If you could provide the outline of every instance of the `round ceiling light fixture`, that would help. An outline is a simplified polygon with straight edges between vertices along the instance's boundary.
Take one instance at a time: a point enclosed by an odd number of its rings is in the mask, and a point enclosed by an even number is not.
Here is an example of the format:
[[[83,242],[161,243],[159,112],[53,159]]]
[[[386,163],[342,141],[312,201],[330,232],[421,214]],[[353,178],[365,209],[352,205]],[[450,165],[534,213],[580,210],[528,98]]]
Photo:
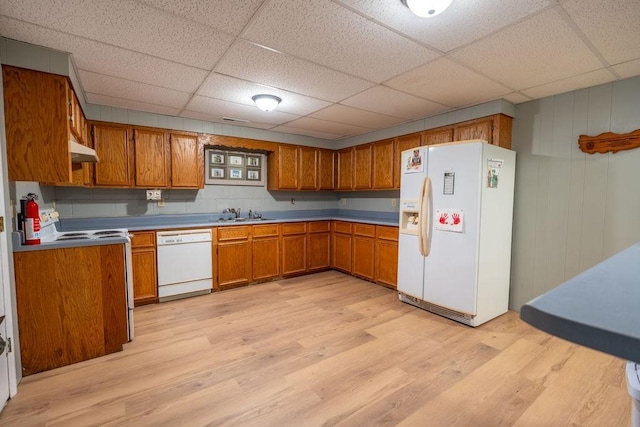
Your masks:
[[[252,98],[252,99],[258,108],[264,111],[271,111],[275,109],[279,104],[283,100],[275,95],[263,94],[255,95]]]
[[[420,17],[433,17],[438,15],[447,9],[451,4],[453,0],[401,0],[403,4],[409,8],[414,14]]]

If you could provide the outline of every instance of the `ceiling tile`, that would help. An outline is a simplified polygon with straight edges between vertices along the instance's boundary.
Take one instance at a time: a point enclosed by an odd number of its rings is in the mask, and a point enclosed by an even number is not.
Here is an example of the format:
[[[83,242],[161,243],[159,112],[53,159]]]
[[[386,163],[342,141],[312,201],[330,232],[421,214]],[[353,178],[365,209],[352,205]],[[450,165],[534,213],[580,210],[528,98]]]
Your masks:
[[[36,0],[8,0],[0,2],[0,14],[60,31],[185,64],[205,69],[211,69],[233,41],[233,37],[202,25],[180,18],[176,18],[167,13],[132,0],[95,1],[71,0],[60,2],[44,2]]]
[[[379,85],[372,88],[368,89],[341,102],[342,104],[395,117],[399,117],[407,119],[417,119],[440,113],[451,109],[449,107],[392,89],[383,85]]]
[[[343,137],[361,134],[371,131],[371,129],[339,123],[308,117],[304,117],[287,123],[286,127],[313,131],[316,132],[323,132]]]
[[[319,138],[332,140],[339,139],[343,136],[326,132],[319,132],[311,130],[305,129],[295,128],[287,126],[278,126],[271,129],[273,131],[291,134],[304,135]]]
[[[356,76],[379,83],[437,57],[437,53],[420,45],[337,4],[326,0],[271,0],[247,29],[243,37],[274,49]]]
[[[615,80],[615,76],[611,72],[606,69],[601,69],[578,76],[572,77],[521,91],[522,93],[535,99],[541,98],[557,94],[606,83]]]
[[[231,49],[216,68],[217,72],[277,88],[329,101],[336,102],[372,86],[374,84],[306,61],[266,49],[247,42],[239,42]]]
[[[195,92],[207,75],[207,71],[195,68],[117,47],[62,33],[12,19],[0,17],[0,26],[3,36],[66,52],[72,52],[73,59],[78,69],[96,72],[135,81],[187,92]]]
[[[274,124],[267,123],[251,122],[236,122],[228,120],[224,120],[220,115],[209,114],[195,111],[185,110],[179,115],[182,117],[213,122],[218,123],[228,124],[238,126],[255,128],[262,129],[270,129],[274,127]]]
[[[183,108],[191,96],[189,93],[181,92],[174,90],[104,75],[85,71],[79,71],[79,77],[83,83],[84,91],[96,94],[102,94],[107,96],[158,105],[162,105],[179,109]]]
[[[595,70],[602,67],[601,63],[564,20],[555,9],[551,9],[452,53],[451,57],[516,90],[527,88]]]
[[[635,76],[640,75],[640,59],[632,61],[627,62],[614,66],[613,68],[622,78],[626,78]]]
[[[145,3],[166,11],[186,18],[231,34],[238,35],[246,25],[264,0],[247,0],[239,1],[217,0],[181,1],[169,0],[139,0]]]
[[[159,105],[157,105],[109,96],[106,95],[87,92],[86,94],[87,102],[93,104],[109,106],[139,111],[150,112],[160,114],[176,116],[179,113],[180,109]]]
[[[201,96],[195,96],[187,106],[186,110],[203,113],[220,117],[227,116],[235,119],[246,120],[252,122],[276,124],[282,124],[298,118],[300,116],[278,111],[265,112],[254,106],[239,104]]]
[[[309,117],[340,123],[353,125],[371,129],[378,129],[391,126],[405,122],[407,119],[398,118],[356,108],[342,105],[335,104],[331,106],[309,115]]]
[[[471,105],[498,98],[512,91],[446,58],[441,58],[395,78],[386,83],[389,87],[452,107],[459,107]]]
[[[610,64],[616,64],[631,60],[640,58],[640,0],[617,0],[604,3],[600,0],[570,0],[560,3],[571,18]],[[608,10],[603,14],[603,8]]]
[[[254,106],[252,99],[253,95],[265,93],[271,94],[279,97],[283,100],[278,106],[277,110],[281,112],[288,112],[300,115],[305,115],[326,107],[331,105],[329,102],[282,90],[259,84],[246,81],[215,73],[213,73],[207,79],[198,92],[198,94],[206,97],[219,99],[236,103]]]
[[[527,96],[517,92],[514,92],[503,96],[502,98],[514,104],[519,104],[525,102],[527,102],[533,99]]]
[[[448,9],[436,18],[430,19],[421,18],[416,16],[398,0],[337,0],[342,3],[412,38],[441,51],[446,52],[474,41],[516,22],[551,5],[557,4],[556,0],[512,0],[454,1]]]

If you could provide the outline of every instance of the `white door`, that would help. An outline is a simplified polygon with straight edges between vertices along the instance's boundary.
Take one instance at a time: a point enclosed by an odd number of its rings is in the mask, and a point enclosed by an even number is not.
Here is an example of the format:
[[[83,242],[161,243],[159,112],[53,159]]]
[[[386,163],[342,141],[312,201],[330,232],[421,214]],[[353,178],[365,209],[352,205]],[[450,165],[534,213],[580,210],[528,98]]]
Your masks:
[[[429,208],[430,253],[425,259],[425,271],[424,300],[464,313],[476,314],[477,273],[478,263],[478,225],[480,194],[480,169],[482,150],[482,144],[478,142],[430,147],[428,157],[428,173],[432,183],[431,194],[432,199]],[[454,227],[453,216],[459,219],[458,227]]]

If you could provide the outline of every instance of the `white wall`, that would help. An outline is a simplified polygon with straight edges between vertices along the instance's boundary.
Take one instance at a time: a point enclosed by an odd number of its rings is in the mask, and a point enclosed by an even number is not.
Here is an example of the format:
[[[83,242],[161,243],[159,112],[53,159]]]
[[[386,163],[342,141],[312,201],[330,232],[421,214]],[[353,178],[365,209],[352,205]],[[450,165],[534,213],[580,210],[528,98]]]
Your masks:
[[[640,128],[640,76],[616,82],[516,105],[512,148],[517,152],[517,166],[515,199],[510,308],[517,310],[526,302],[558,285],[640,240],[640,149],[604,154],[585,155],[578,147],[578,138],[580,134],[595,135],[605,132],[626,133]]]

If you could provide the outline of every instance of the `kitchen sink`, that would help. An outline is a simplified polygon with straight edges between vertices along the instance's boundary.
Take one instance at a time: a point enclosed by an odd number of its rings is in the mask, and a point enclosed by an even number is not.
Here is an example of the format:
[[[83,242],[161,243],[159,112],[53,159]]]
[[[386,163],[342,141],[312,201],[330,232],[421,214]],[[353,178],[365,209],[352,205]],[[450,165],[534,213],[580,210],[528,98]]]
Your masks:
[[[222,223],[243,222],[251,222],[262,221],[271,220],[268,218],[232,218],[228,219],[220,218],[216,222]]]

